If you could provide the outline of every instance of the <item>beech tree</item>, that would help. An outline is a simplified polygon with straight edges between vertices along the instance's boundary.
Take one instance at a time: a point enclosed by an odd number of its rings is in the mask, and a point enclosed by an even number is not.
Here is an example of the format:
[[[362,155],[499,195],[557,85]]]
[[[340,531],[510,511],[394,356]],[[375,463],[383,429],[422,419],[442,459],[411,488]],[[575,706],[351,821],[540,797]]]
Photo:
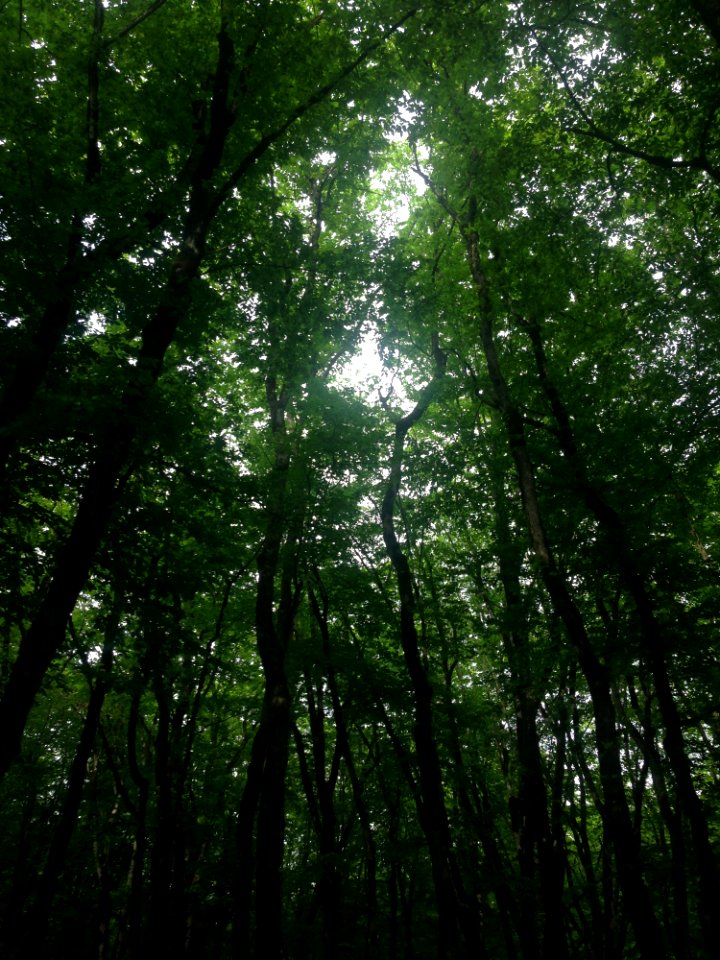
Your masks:
[[[717,947],[718,871],[718,402],[718,21],[711,4],[432,0],[230,2],[55,2],[3,6],[0,366],[1,652],[0,741],[0,940],[5,956],[136,958],[161,951],[191,957],[619,958],[710,958]]]

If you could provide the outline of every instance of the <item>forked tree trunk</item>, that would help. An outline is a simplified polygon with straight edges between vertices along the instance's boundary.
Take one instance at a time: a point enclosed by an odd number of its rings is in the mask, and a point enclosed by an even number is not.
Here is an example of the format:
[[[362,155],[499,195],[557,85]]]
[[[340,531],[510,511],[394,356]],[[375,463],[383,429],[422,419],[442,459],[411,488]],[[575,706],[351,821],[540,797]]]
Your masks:
[[[425,388],[413,411],[396,422],[395,435],[388,482],[381,508],[382,531],[387,553],[395,571],[400,601],[400,641],[414,696],[414,715],[413,738],[419,775],[419,819],[428,847],[438,912],[438,960],[455,960],[459,957],[485,955],[477,922],[477,916],[464,909],[464,894],[453,848],[444,796],[442,773],[434,730],[432,700],[433,692],[420,654],[416,624],[414,587],[408,558],[402,550],[395,531],[394,516],[396,499],[400,489],[405,438],[410,429],[425,413],[438,389],[445,369],[446,358],[433,334],[433,351],[436,367],[435,376]]]

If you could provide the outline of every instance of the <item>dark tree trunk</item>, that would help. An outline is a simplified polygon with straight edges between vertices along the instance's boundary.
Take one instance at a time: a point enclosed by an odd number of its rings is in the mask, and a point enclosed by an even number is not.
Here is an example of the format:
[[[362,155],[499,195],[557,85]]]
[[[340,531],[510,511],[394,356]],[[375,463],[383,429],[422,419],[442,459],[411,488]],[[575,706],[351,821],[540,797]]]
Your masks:
[[[563,913],[564,845],[551,827],[544,768],[537,727],[537,717],[542,677],[532,668],[530,646],[527,630],[527,612],[524,607],[520,582],[521,558],[510,535],[509,522],[501,478],[495,477],[495,511],[500,575],[505,599],[505,615],[502,636],[510,671],[515,710],[519,778],[516,814],[519,843],[518,857],[522,880],[520,938],[524,956],[529,960],[537,956],[562,959],[568,955]],[[539,927],[541,922],[543,930],[541,938]]]
[[[620,515],[590,481],[576,441],[570,418],[558,391],[550,378],[540,327],[536,321],[524,324],[531,339],[539,378],[556,422],[559,445],[573,471],[577,491],[608,538],[612,556],[616,558],[622,579],[635,604],[640,625],[643,654],[651,672],[665,731],[664,746],[677,783],[679,799],[691,829],[700,883],[700,916],[707,948],[711,953],[720,936],[717,915],[717,904],[720,900],[720,875],[710,841],[707,818],[703,805],[695,789],[684,741],[678,709],[672,690],[664,652],[668,647],[668,641],[656,618],[649,589],[630,544],[628,535]]]
[[[480,956],[483,952],[476,916],[469,916],[463,909],[464,895],[453,848],[444,796],[442,774],[434,731],[432,701],[433,692],[420,654],[416,624],[414,587],[408,559],[401,549],[394,527],[395,502],[400,489],[404,443],[408,431],[423,416],[438,389],[447,361],[433,334],[433,350],[436,367],[435,377],[426,387],[412,412],[397,422],[388,483],[381,507],[381,521],[386,550],[395,571],[400,599],[400,641],[414,696],[414,718],[413,737],[419,776],[420,802],[418,808],[420,823],[427,842],[438,909],[438,957],[442,960],[464,956]]]
[[[326,773],[327,757],[322,679],[314,686],[310,670],[305,669],[305,689],[309,712],[314,779],[306,772],[304,778],[308,801],[315,813],[313,818],[318,838],[318,850],[320,873],[315,889],[315,899],[322,915],[322,955],[327,958],[333,958],[337,955],[339,934],[342,928],[342,877],[337,869],[337,859],[341,849],[338,841],[334,794],[340,762],[340,744],[336,738],[329,774]],[[307,765],[302,748],[302,739],[296,729],[296,738],[301,765],[306,769]]]
[[[154,684],[157,707],[157,727],[154,743],[154,827],[151,838],[148,900],[149,906],[145,952],[149,956],[155,956],[164,948],[173,955],[177,955],[177,926],[183,919],[175,915],[173,899],[174,878],[172,868],[175,838],[175,813],[173,801],[172,750],[170,731],[170,710],[168,694],[161,679],[156,679]]]
[[[251,939],[254,892],[254,863],[255,859],[254,838],[254,829],[261,788],[261,779],[266,750],[265,742],[266,732],[261,720],[252,743],[250,762],[247,769],[245,783],[238,812],[236,832],[236,860],[234,872],[232,929],[233,957],[242,958],[251,957]]]
[[[628,718],[628,727],[647,762],[652,780],[654,794],[662,820],[667,829],[670,847],[670,868],[672,897],[666,908],[668,927],[672,932],[672,943],[676,960],[690,960],[692,954],[689,924],[686,842],[683,833],[683,823],[679,804],[673,805],[669,794],[665,766],[658,748],[652,716],[652,699],[645,690],[644,707],[640,704],[637,690],[629,678],[628,685],[630,701],[642,725],[639,731]]]
[[[288,386],[278,392],[276,380],[271,376],[265,383],[275,452],[266,504],[266,531],[257,561],[258,573],[255,612],[256,638],[265,680],[261,721],[254,740],[250,766],[240,808],[238,826],[238,872],[235,895],[234,922],[235,951],[250,950],[268,960],[280,960],[284,954],[282,884],[282,868],[285,834],[285,783],[291,728],[291,696],[285,670],[285,659],[301,593],[296,582],[296,537],[301,520],[297,516],[289,517],[286,499],[290,453],[285,422],[285,412],[289,397]],[[255,879],[254,898],[254,939],[252,935],[252,875]],[[280,596],[276,611],[275,595],[278,573],[280,577]],[[254,850],[253,830],[256,823]]]
[[[363,787],[358,775],[345,720],[345,710],[340,696],[336,671],[332,660],[328,619],[328,597],[316,569],[317,592],[311,585],[309,591],[310,605],[321,632],[323,657],[331,700],[336,739],[336,754],[344,760],[362,835],[365,854],[366,906],[363,914],[366,929],[365,954],[368,960],[374,956],[378,947],[377,902],[377,853],[368,810],[363,793]]]
[[[478,237],[475,232],[465,230],[469,268],[478,296],[481,340],[495,401],[504,425],[517,474],[519,488],[531,544],[545,589],[575,651],[589,690],[593,708],[599,769],[603,792],[603,819],[612,844],[625,904],[643,960],[655,960],[666,955],[666,948],[642,873],[639,840],[633,830],[625,792],[619,742],[608,672],[593,650],[581,615],[557,566],[546,536],[536,490],[534,472],[527,445],[523,418],[513,402],[498,359],[492,332],[492,312],[487,281],[480,256]]]
[[[101,713],[107,689],[107,681],[111,670],[117,621],[107,632],[101,672],[91,686],[89,701],[78,746],[70,770],[67,789],[58,821],[55,827],[46,862],[37,886],[32,903],[26,914],[18,917],[14,935],[6,945],[7,957],[40,955],[50,923],[53,905],[66,864],[67,856],[78,818],[89,761],[94,747]]]
[[[273,678],[266,680],[261,722],[253,744],[253,754],[240,809],[238,825],[238,871],[235,894],[233,943],[235,955],[279,959],[284,956],[284,925],[282,893],[282,869],[285,833],[285,775],[287,767],[291,724],[290,711],[290,694],[285,680],[276,672]]]
[[[150,789],[150,782],[140,767],[138,760],[138,727],[140,723],[140,692],[135,692],[132,699],[128,718],[127,741],[128,766],[131,778],[137,788],[137,800],[135,804],[135,833],[128,880],[127,922],[124,936],[130,956],[141,956],[143,944],[145,925],[144,892],[145,864],[148,842],[148,804]],[[142,678],[143,687],[148,677]]]

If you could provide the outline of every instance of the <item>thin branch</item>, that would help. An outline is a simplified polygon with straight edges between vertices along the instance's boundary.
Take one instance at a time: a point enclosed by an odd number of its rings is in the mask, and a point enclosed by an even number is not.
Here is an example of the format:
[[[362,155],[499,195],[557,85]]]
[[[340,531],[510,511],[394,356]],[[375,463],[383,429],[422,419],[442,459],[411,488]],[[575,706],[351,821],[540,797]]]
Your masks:
[[[566,128],[568,132],[574,133],[606,143],[619,153],[641,160],[662,169],[694,169],[707,173],[713,180],[720,181],[720,171],[713,166],[701,155],[688,160],[676,159],[653,153],[628,145],[599,128],[593,121],[587,120],[588,128],[570,127]]]
[[[150,6],[127,25],[117,34],[112,38],[106,42],[105,47],[108,48],[128,34],[148,18],[166,3],[166,0],[155,0]]]
[[[705,152],[706,139],[718,106],[713,106],[705,125],[701,139],[701,151],[699,155],[687,160],[683,160],[652,153],[625,143],[597,125],[585,108],[570,84],[562,68],[542,40],[534,34],[537,43],[559,78],[573,106],[586,125],[585,129],[578,127],[567,127],[567,131],[591,138],[604,143],[620,153],[643,161],[662,169],[694,169],[706,173],[716,181],[720,181],[720,171],[708,161]]]
[[[464,238],[464,224],[463,219],[457,211],[450,204],[445,193],[439,189],[431,177],[421,168],[415,143],[412,146],[414,159],[413,170],[423,181],[433,194],[441,207],[445,210],[452,220],[460,229]]]
[[[369,44],[333,78],[313,92],[306,100],[296,106],[278,126],[259,139],[217,191],[210,212],[211,220],[217,211],[249,170],[292,126],[312,109],[323,101],[366,60],[392,36],[400,30],[405,23],[417,13],[419,7],[413,7],[394,24],[378,39]]]
[[[99,56],[101,48],[101,38],[104,22],[105,9],[102,0],[95,0],[93,35],[90,58],[88,65],[87,133],[85,180],[86,184],[92,184],[101,171],[101,160],[99,144]]]

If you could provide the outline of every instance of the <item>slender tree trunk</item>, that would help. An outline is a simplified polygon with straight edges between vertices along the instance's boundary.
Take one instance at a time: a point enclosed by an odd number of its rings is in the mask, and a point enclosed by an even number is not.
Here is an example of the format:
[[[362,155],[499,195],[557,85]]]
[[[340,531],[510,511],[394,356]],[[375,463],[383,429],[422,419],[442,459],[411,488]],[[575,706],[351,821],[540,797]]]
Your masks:
[[[539,501],[536,493],[534,472],[527,445],[523,418],[513,403],[499,363],[492,332],[492,312],[487,281],[480,257],[478,235],[472,230],[464,230],[470,271],[478,296],[481,340],[495,401],[504,425],[517,474],[520,493],[531,543],[544,585],[550,597],[553,607],[564,626],[588,685],[593,708],[599,769],[603,792],[603,817],[611,840],[627,910],[643,960],[655,960],[666,955],[666,948],[642,874],[639,841],[633,830],[625,792],[618,737],[608,671],[595,654],[585,629],[582,617],[557,566],[545,533]]]
[[[144,936],[145,920],[144,897],[145,873],[145,862],[148,843],[148,804],[150,788],[150,782],[141,769],[138,760],[138,728],[140,721],[140,692],[135,692],[132,699],[128,718],[127,737],[128,766],[131,778],[137,789],[137,801],[135,805],[135,833],[128,879],[127,924],[124,932],[130,956],[141,956]],[[148,677],[142,677],[143,686]]]
[[[652,674],[661,715],[665,729],[664,746],[677,783],[680,802],[691,828],[700,884],[700,917],[708,950],[712,951],[720,938],[716,905],[720,900],[720,876],[710,840],[706,813],[695,789],[682,731],[678,708],[672,691],[664,653],[668,643],[656,618],[650,593],[632,549],[621,517],[589,479],[572,427],[570,418],[558,391],[550,378],[540,327],[536,320],[523,324],[531,339],[539,378],[555,419],[560,448],[574,472],[577,491],[607,536],[614,556],[617,560],[623,581],[635,604],[640,624],[643,654]]]
[[[656,737],[652,716],[653,710],[651,700],[646,691],[644,709],[640,704],[634,684],[629,679],[628,684],[630,701],[643,726],[638,730],[629,718],[626,725],[647,761],[652,781],[653,791],[662,821],[667,829],[670,847],[670,870],[672,890],[671,902],[668,906],[668,925],[672,932],[672,943],[676,960],[690,960],[692,954],[689,924],[686,843],[683,834],[683,827],[680,805],[676,803],[674,807],[669,794],[665,766],[657,746]]]
[[[415,951],[413,931],[412,898],[407,897],[402,864],[396,852],[399,845],[401,813],[401,796],[399,791],[392,799],[389,793],[385,793],[386,806],[388,818],[388,838],[390,849],[390,871],[388,879],[389,895],[392,911],[390,919],[391,925],[391,940],[392,952],[388,953],[390,957],[401,956],[406,960],[415,960]]]
[[[510,671],[515,708],[519,778],[517,808],[520,871],[523,879],[522,915],[519,934],[526,960],[538,956],[560,960],[567,955],[562,902],[564,871],[564,848],[552,830],[548,810],[548,799],[537,725],[540,694],[536,693],[540,679],[530,663],[530,646],[526,626],[527,619],[520,583],[521,558],[514,549],[509,530],[509,519],[500,477],[495,477],[495,513],[500,575],[505,599],[505,620],[502,636]],[[543,931],[540,938],[537,911],[541,910]]]
[[[254,829],[261,788],[261,779],[266,750],[266,731],[261,721],[252,743],[250,762],[247,770],[245,783],[238,812],[236,832],[236,859],[233,890],[232,937],[233,957],[240,960],[251,956],[251,939],[254,893],[254,864],[255,860],[254,837]]]
[[[309,589],[310,605],[321,632],[323,654],[332,706],[332,714],[335,726],[337,754],[344,759],[362,835],[365,854],[366,904],[364,915],[366,927],[365,955],[368,960],[374,956],[378,947],[377,852],[362,784],[358,775],[345,720],[345,710],[340,696],[336,671],[332,660],[328,619],[329,599],[316,569],[315,574],[318,590],[311,585]]]
[[[314,778],[314,790],[308,775],[307,779],[311,798],[317,812],[316,822],[320,875],[315,888],[315,895],[322,915],[323,943],[323,956],[330,960],[337,955],[339,934],[342,928],[342,877],[337,869],[337,860],[340,850],[337,834],[337,822],[334,798],[340,759],[340,746],[337,736],[329,773],[326,772],[327,760],[327,749],[325,731],[325,714],[323,703],[322,678],[314,686],[310,670],[305,669],[305,688],[309,711]]]
[[[447,716],[450,767],[453,771],[453,787],[469,838],[475,837],[484,854],[491,878],[490,882],[495,897],[508,958],[516,958],[516,949],[513,931],[517,931],[521,940],[524,935],[523,921],[519,919],[516,893],[510,889],[507,880],[509,872],[507,858],[503,859],[497,837],[485,784],[480,788],[473,783],[467,770],[458,728],[457,712],[452,690],[453,667],[449,661],[449,650],[445,626],[439,612],[439,603],[432,570],[425,568],[424,579],[428,581],[436,617],[436,629],[440,638],[445,682],[444,687],[444,709]],[[464,861],[461,875],[469,877],[479,889],[479,850],[474,842],[463,844]],[[465,896],[461,908],[465,923],[477,924],[477,916],[483,912],[478,896]],[[536,949],[537,945],[534,922],[527,928]]]
[[[466,915],[463,910],[464,896],[453,849],[444,794],[441,768],[434,731],[432,702],[433,692],[420,654],[415,617],[415,602],[413,582],[408,559],[401,549],[394,527],[395,502],[400,488],[405,437],[413,425],[423,416],[438,388],[445,369],[446,359],[433,334],[433,350],[436,366],[435,377],[426,387],[412,412],[396,422],[394,444],[388,483],[381,507],[382,528],[386,549],[396,574],[400,599],[400,640],[414,695],[414,718],[413,737],[419,774],[420,796],[419,814],[422,830],[427,840],[438,910],[438,957],[444,960],[469,955],[479,956],[483,951],[476,917]]]
[[[37,886],[32,904],[26,914],[17,919],[16,935],[11,946],[6,945],[7,957],[40,955],[51,919],[53,905],[66,863],[68,852],[77,822],[89,762],[94,746],[101,713],[107,689],[107,679],[111,670],[114,644],[114,627],[107,631],[102,670],[92,686],[79,743],[70,770],[67,789],[58,820],[54,830],[46,862]]]
[[[265,722],[268,733],[268,742],[262,778],[257,827],[256,892],[256,956],[267,958],[282,958],[284,954],[284,935],[282,885],[282,870],[285,834],[285,777],[288,759],[290,724],[290,696],[286,681],[276,676],[269,685],[265,703]]]
[[[295,583],[297,517],[289,518],[286,498],[290,453],[285,420],[289,391],[287,386],[279,391],[274,376],[265,381],[274,449],[274,460],[266,506],[267,521],[265,535],[257,558],[258,575],[255,612],[256,635],[265,681],[261,720],[253,745],[251,762],[241,804],[238,828],[239,875],[236,890],[234,933],[235,952],[252,948],[252,876],[254,871],[255,932],[254,953],[268,960],[280,960],[284,955],[282,885],[281,876],[285,835],[285,783],[291,728],[291,696],[285,670],[285,658],[301,593]],[[280,571],[280,596],[276,611],[276,581]],[[253,852],[253,828],[256,820],[256,832]],[[284,553],[281,559],[281,549],[287,536]]]
[[[149,909],[145,951],[148,956],[154,956],[164,948],[175,955],[177,951],[177,924],[182,922],[182,918],[176,916],[173,907],[174,876],[172,868],[175,837],[175,813],[173,801],[172,751],[169,696],[162,679],[156,677],[154,683],[157,711],[157,727],[154,742],[154,827],[151,840],[149,880]]]

